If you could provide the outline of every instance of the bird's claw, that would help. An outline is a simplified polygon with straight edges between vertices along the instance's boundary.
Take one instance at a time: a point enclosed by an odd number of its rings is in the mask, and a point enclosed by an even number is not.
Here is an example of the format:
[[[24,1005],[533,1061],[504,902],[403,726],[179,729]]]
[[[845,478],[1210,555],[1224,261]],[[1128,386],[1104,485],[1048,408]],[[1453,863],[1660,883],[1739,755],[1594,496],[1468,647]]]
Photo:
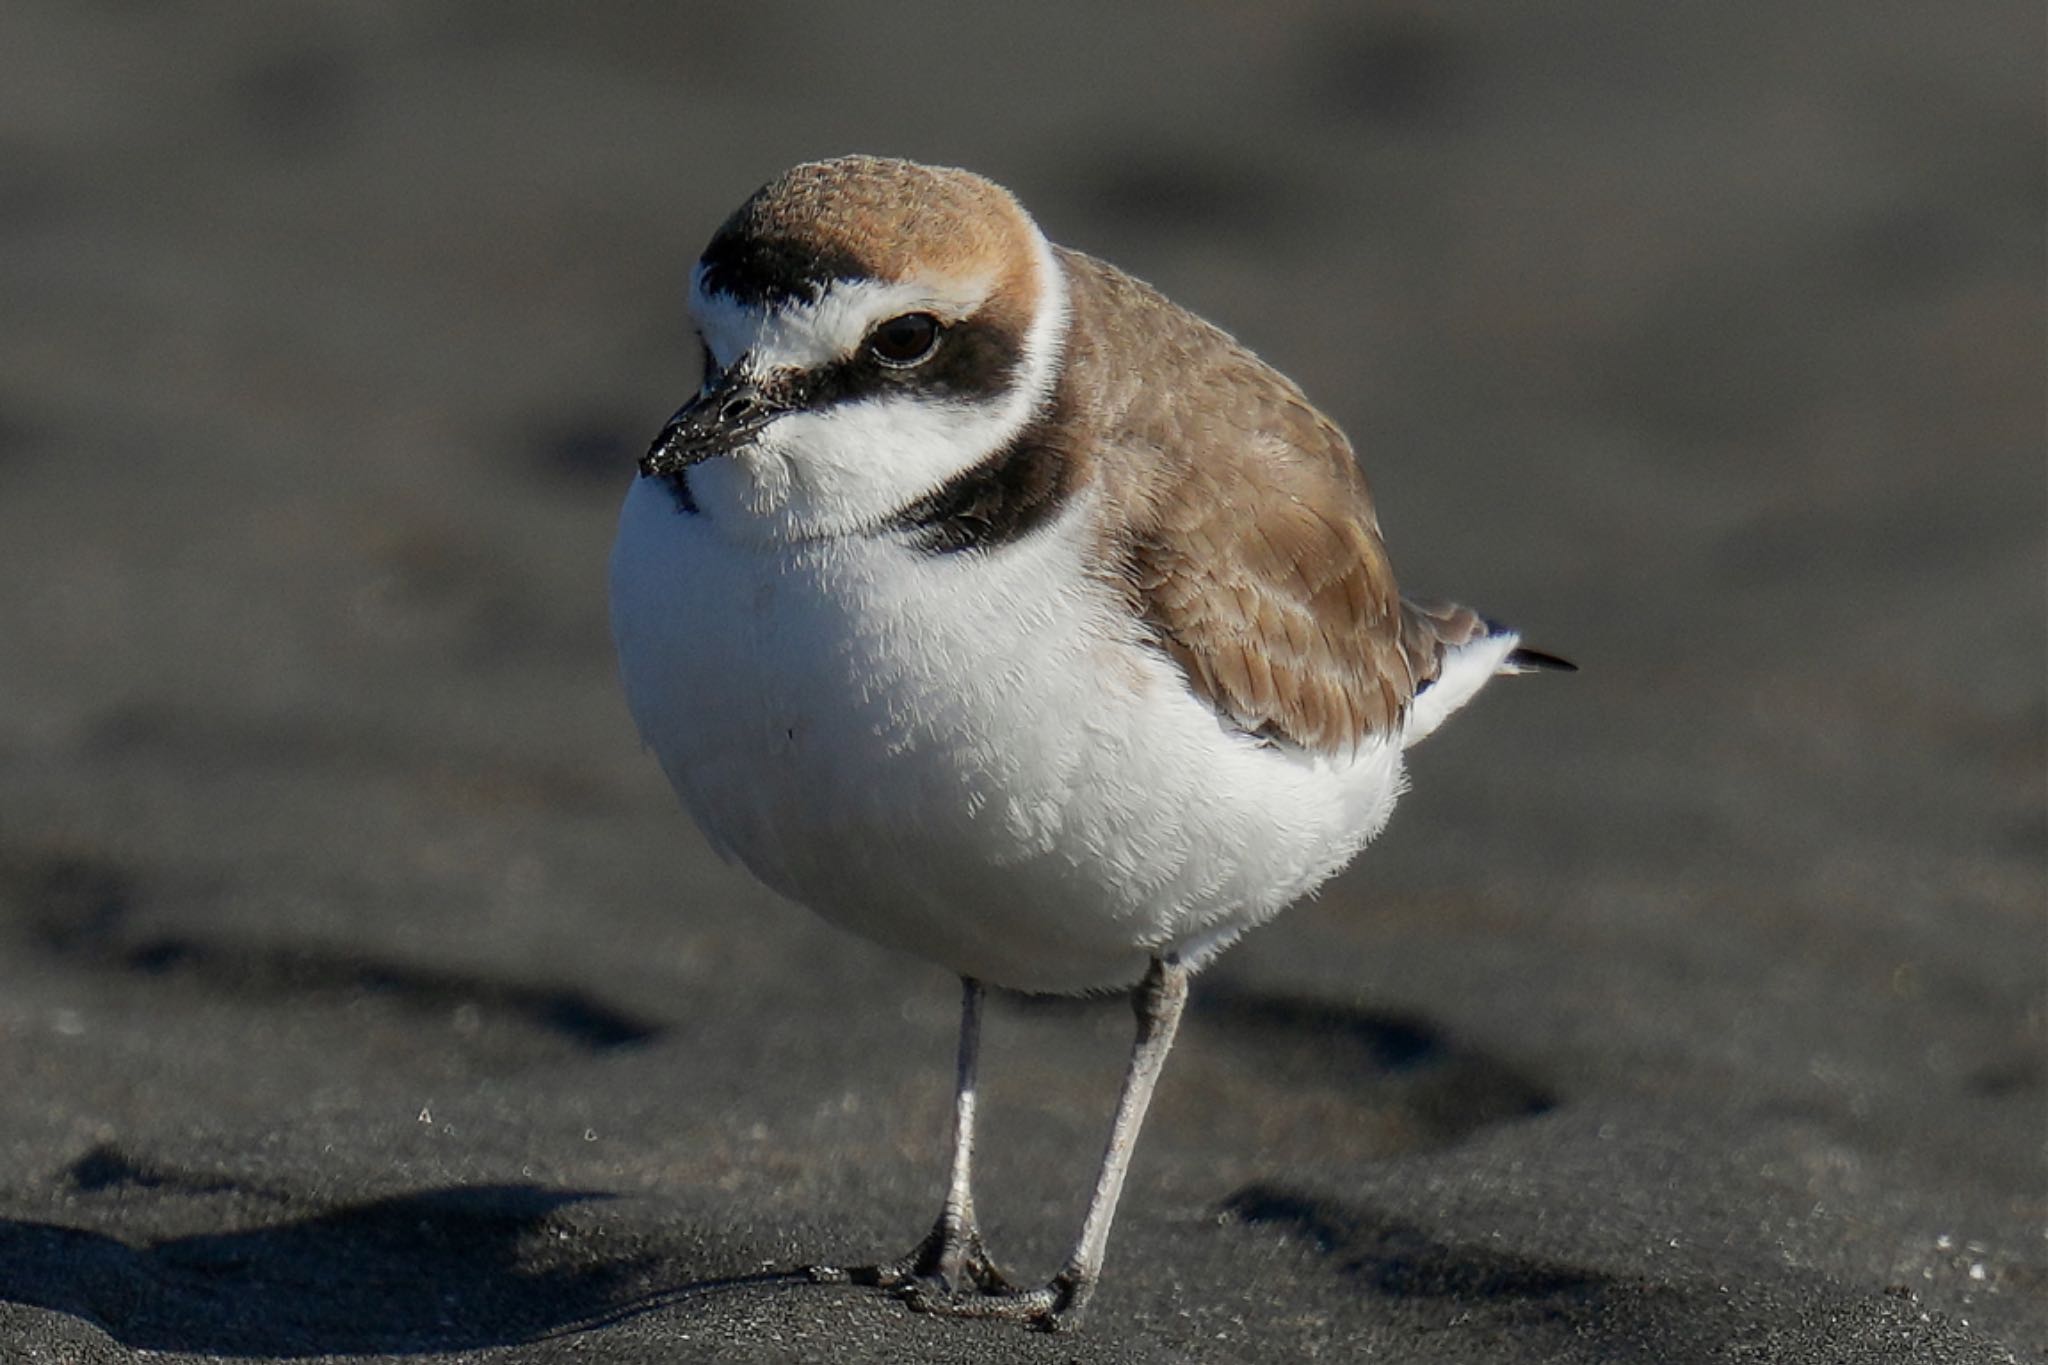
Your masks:
[[[1016,1322],[1034,1330],[1053,1332],[1071,1329],[1079,1324],[1087,1296],[1086,1287],[1065,1271],[1044,1286],[1026,1291],[1013,1288],[969,1294],[934,1294],[930,1282],[913,1282],[897,1290],[897,1296],[915,1311],[941,1316],[993,1319]]]
[[[851,1284],[894,1292],[907,1299],[951,1300],[972,1295],[1008,1295],[1017,1292],[988,1255],[976,1227],[949,1226],[942,1220],[913,1250],[890,1262],[854,1267],[812,1266],[805,1273],[816,1283]]]
[[[979,1318],[1017,1322],[1033,1329],[1050,1332],[1069,1329],[1078,1324],[1092,1284],[1068,1268],[1042,1287],[1021,1290],[1005,1277],[985,1250],[976,1227],[941,1221],[919,1245],[895,1261],[856,1267],[813,1266],[806,1272],[814,1282],[857,1285],[886,1291],[913,1310],[937,1316]]]

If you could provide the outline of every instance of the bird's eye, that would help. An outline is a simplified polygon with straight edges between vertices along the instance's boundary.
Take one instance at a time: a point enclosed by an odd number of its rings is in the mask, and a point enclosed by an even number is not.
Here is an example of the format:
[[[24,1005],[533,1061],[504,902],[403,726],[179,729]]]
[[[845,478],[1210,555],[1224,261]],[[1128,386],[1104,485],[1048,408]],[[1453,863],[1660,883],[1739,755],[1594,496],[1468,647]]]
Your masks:
[[[941,330],[938,319],[930,313],[917,312],[901,315],[880,323],[870,334],[866,348],[874,358],[886,365],[899,368],[914,366],[928,358],[936,348]]]

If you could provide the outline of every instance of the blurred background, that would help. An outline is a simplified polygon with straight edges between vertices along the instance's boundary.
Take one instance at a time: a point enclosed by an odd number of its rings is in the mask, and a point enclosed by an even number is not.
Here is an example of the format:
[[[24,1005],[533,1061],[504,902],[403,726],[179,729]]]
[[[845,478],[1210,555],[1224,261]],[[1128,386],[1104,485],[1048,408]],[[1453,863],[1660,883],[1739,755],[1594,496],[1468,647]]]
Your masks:
[[[1478,604],[1585,671],[1500,685],[1415,756],[1415,787],[1389,832],[1325,894],[1252,937],[1207,979],[1145,1137],[1089,1342],[1107,1358],[1683,1359],[1736,1342],[1761,1359],[1844,1359],[1889,1331],[1920,1359],[2000,1359],[2048,1348],[2043,1036],[2048,954],[2048,480],[2044,480],[2044,19],[2035,5],[1185,4],[991,6],[9,3],[0,15],[0,1336],[76,1357],[541,1351],[545,1333],[603,1319],[617,1360],[711,1338],[733,1355],[943,1359],[963,1338],[853,1295],[703,1287],[762,1267],[901,1250],[937,1199],[955,990],[940,972],[838,936],[711,859],[636,744],[612,675],[603,578],[615,508],[647,439],[696,383],[683,297],[692,258],[727,211],[788,163],[857,149],[972,167],[1014,189],[1053,239],[1109,258],[1234,332],[1302,384],[1355,438],[1405,587]],[[1077,1217],[1129,1025],[1120,1007],[1005,1005],[991,1021],[984,1201],[999,1255],[1048,1270]],[[993,1332],[977,1348],[1032,1358],[1049,1344]]]

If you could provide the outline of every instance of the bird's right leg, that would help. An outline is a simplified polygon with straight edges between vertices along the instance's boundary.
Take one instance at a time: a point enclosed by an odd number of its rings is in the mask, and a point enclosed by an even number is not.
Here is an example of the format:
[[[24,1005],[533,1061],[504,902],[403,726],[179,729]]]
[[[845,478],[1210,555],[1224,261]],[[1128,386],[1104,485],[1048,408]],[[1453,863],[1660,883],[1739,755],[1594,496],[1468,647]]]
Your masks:
[[[947,1194],[937,1221],[924,1239],[904,1256],[884,1264],[846,1268],[818,1266],[809,1271],[813,1279],[829,1283],[851,1283],[897,1290],[913,1290],[924,1297],[952,1299],[968,1293],[1003,1294],[1013,1289],[985,1252],[976,1221],[971,1180],[976,1101],[976,1081],[983,989],[979,980],[963,977],[951,1164]]]

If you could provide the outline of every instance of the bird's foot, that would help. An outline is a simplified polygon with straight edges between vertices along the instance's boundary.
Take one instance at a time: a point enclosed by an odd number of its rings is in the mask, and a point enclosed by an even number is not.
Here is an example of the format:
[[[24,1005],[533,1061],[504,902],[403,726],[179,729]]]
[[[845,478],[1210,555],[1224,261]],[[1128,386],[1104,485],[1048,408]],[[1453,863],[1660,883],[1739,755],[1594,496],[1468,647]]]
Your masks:
[[[948,1224],[943,1218],[917,1247],[893,1262],[857,1267],[813,1266],[806,1273],[818,1283],[858,1285],[886,1290],[915,1311],[939,1316],[989,1319],[1017,1322],[1034,1329],[1051,1332],[1077,1327],[1094,1284],[1069,1268],[1038,1289],[1019,1289],[994,1265],[973,1225]]]
[[[935,1301],[970,1298],[977,1295],[1006,1296],[1017,1292],[988,1256],[976,1227],[954,1223],[942,1218],[917,1246],[903,1256],[886,1263],[852,1267],[813,1266],[806,1273],[818,1283],[852,1284],[889,1290],[909,1300],[929,1298]]]
[[[1070,1271],[1063,1271],[1044,1286],[1026,1291],[1012,1288],[975,1294],[933,1294],[930,1283],[915,1281],[895,1291],[913,1310],[940,1316],[990,1319],[1017,1322],[1034,1330],[1053,1332],[1073,1329],[1080,1324],[1093,1284]]]

